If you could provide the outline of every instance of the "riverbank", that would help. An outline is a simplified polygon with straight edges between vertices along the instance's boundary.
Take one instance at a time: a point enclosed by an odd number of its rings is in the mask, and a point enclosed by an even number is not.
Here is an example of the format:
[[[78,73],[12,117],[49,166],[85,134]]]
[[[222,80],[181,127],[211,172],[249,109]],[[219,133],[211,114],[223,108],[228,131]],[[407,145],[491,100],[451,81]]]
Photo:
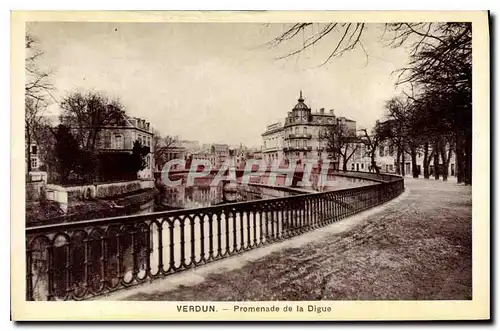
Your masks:
[[[95,199],[83,201],[76,201],[68,205],[68,209],[65,214],[55,201],[28,201],[26,204],[26,225],[33,226],[62,223],[110,217],[129,215],[138,213],[146,209],[151,212],[153,211],[155,198],[158,194],[158,190],[154,188],[152,189],[144,189],[133,192],[100,199]]]

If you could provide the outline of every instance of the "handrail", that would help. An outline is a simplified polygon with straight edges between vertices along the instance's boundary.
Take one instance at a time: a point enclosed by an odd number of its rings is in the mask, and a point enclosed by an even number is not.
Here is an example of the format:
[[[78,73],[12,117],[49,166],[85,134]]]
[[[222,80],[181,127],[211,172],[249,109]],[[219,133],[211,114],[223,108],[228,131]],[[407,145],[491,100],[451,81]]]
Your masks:
[[[372,185],[321,192],[301,193],[286,197],[231,203],[208,207],[158,212],[147,214],[114,217],[60,224],[34,226],[26,228],[27,252],[27,300],[81,300],[162,277],[288,238],[334,222],[392,199],[404,191],[403,177],[363,173],[365,177],[373,177],[377,182]]]

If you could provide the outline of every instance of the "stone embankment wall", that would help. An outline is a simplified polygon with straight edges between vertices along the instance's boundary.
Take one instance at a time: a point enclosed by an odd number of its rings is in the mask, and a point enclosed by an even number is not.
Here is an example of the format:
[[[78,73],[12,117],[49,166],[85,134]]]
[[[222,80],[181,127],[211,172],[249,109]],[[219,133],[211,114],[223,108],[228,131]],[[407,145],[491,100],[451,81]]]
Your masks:
[[[49,184],[45,187],[46,200],[58,202],[63,210],[63,211],[67,211],[68,204],[89,200],[102,199],[110,197],[121,196],[141,190],[154,188],[154,180],[146,181],[135,180],[137,181],[132,181],[111,183],[107,183],[92,185],[87,185],[64,187],[64,186]]]

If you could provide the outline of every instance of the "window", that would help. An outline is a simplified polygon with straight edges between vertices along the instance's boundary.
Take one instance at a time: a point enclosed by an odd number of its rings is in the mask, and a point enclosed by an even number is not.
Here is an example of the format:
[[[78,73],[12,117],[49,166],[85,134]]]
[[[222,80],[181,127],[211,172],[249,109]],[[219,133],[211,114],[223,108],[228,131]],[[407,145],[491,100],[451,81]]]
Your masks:
[[[379,149],[379,155],[380,157],[384,157],[384,146],[380,146]]]
[[[307,127],[303,127],[303,133],[306,134],[307,134]]]
[[[297,127],[295,127],[295,134],[298,134],[299,132],[299,128]]]
[[[31,160],[31,168],[34,169],[38,168],[38,158],[36,157],[32,157]]]
[[[364,169],[364,164],[362,162],[361,167],[361,169]]]
[[[123,136],[121,135],[115,135],[115,141],[114,139],[115,144],[114,149],[124,149],[123,142]]]
[[[36,155],[37,153],[37,147],[36,145],[32,145],[31,148],[31,153],[32,155]]]
[[[394,146],[390,145],[389,147],[389,151],[388,152],[390,156],[394,156]]]

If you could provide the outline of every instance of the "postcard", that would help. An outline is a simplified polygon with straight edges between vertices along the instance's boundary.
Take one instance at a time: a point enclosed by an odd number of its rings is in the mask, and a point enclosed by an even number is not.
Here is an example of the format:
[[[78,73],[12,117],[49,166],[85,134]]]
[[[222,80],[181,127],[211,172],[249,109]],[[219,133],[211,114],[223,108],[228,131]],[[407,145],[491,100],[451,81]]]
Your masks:
[[[40,320],[156,320],[167,321],[222,320],[270,321],[490,320],[489,30],[488,11],[414,11],[220,11],[12,11],[12,188],[11,241],[12,319],[17,321]]]

